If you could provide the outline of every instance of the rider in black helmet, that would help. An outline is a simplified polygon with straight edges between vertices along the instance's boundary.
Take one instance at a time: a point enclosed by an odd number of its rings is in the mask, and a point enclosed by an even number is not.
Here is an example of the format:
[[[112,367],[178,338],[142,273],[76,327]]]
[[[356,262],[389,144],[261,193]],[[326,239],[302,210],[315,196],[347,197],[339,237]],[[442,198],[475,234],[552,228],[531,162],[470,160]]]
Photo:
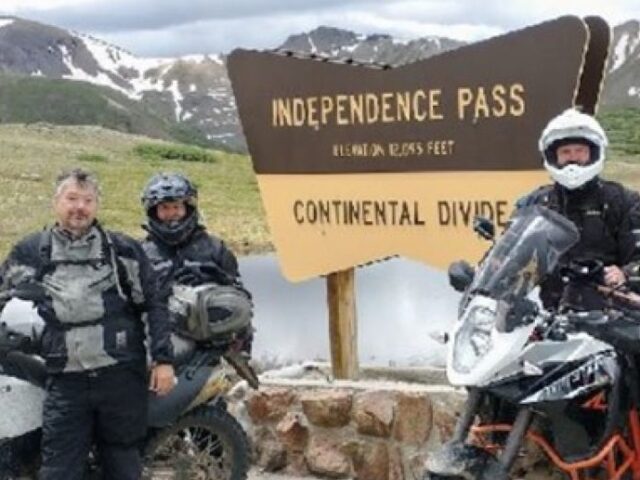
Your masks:
[[[198,194],[196,186],[185,176],[179,173],[162,173],[152,176],[142,192],[141,199],[148,221],[143,227],[149,233],[142,243],[145,251],[158,275],[159,284],[167,296],[171,295],[173,286],[177,284],[195,287],[204,284],[230,285],[242,289],[237,259],[221,239],[208,233],[200,221],[197,202]],[[246,349],[250,350],[250,328],[246,333]]]
[[[195,285],[208,281],[220,284],[230,284],[239,281],[238,263],[235,256],[218,237],[209,234],[204,226],[200,224],[197,203],[198,192],[196,186],[185,176],[179,173],[161,173],[151,177],[144,189],[141,198],[147,217],[147,223],[142,227],[149,233],[142,245],[161,277],[161,282],[176,281],[182,283]],[[191,267],[185,266],[193,261],[208,265],[212,268]],[[165,278],[169,275],[173,278]]]
[[[186,241],[198,226],[197,199],[197,188],[184,176],[177,173],[161,173],[153,176],[148,182],[143,191],[141,200],[147,215],[147,222],[145,229],[154,236],[168,245],[178,245]],[[159,204],[175,206],[173,214],[166,212],[167,220],[159,219],[157,209]],[[165,209],[160,213],[164,217]]]

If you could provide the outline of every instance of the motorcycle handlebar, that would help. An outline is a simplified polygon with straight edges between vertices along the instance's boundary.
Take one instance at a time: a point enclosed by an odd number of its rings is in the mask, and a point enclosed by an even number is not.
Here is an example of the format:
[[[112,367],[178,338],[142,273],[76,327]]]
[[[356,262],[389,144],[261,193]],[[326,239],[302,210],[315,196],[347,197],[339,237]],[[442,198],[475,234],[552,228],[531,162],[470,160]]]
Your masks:
[[[606,322],[609,318],[609,314],[599,310],[591,311],[572,312],[555,315],[557,319],[565,322],[571,325],[578,326],[581,324],[589,323],[590,324]]]

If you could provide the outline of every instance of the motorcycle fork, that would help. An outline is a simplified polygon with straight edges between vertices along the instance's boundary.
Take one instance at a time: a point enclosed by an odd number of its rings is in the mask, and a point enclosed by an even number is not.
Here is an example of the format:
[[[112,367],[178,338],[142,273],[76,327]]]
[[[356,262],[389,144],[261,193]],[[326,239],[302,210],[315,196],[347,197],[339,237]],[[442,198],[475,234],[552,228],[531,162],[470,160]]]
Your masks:
[[[526,407],[519,410],[508,436],[503,450],[499,455],[498,460],[505,472],[509,471],[513,465],[520,451],[524,439],[531,422],[533,414],[532,410]]]
[[[480,404],[482,399],[482,393],[476,389],[469,389],[463,412],[456,422],[455,429],[451,441],[463,443],[466,439],[473,423]]]
[[[521,408],[518,412],[506,440],[504,447],[497,458],[500,471],[492,471],[493,478],[507,478],[507,472],[509,472],[517,458],[533,416],[532,410],[528,408]],[[465,404],[465,408],[456,425],[452,439],[453,442],[465,442],[475,419],[477,412],[483,397],[482,393],[478,389],[473,389],[468,391],[467,399]],[[640,480],[640,478],[634,478],[634,480]]]

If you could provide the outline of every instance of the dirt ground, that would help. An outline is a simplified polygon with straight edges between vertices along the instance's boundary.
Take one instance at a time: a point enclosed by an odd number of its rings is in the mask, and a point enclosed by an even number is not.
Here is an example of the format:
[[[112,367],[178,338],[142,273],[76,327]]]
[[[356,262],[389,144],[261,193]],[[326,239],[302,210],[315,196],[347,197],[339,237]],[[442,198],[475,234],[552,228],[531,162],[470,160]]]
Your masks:
[[[257,468],[252,468],[249,473],[248,480],[308,480],[319,479],[320,477],[311,476],[299,477],[269,473],[262,472]]]

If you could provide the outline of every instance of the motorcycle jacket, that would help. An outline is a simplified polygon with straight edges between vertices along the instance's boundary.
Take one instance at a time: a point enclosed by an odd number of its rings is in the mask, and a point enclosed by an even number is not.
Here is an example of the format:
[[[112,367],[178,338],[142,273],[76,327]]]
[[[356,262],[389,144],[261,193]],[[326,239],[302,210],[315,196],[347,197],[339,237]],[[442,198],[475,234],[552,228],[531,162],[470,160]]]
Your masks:
[[[14,247],[0,269],[3,290],[11,290],[15,296],[33,301],[45,324],[41,339],[40,351],[50,373],[86,371],[122,363],[146,363],[145,330],[141,315],[145,312],[151,340],[151,357],[157,363],[173,363],[173,350],[170,338],[171,331],[166,304],[159,295],[153,271],[139,243],[124,235],[104,230],[95,222],[89,232],[79,238],[72,238],[65,232],[56,227],[32,234],[21,241]]]
[[[562,268],[575,261],[579,262],[597,260],[602,262],[604,266],[615,265],[623,269],[627,277],[627,285],[635,290],[640,290],[640,195],[615,182],[607,181],[597,177],[578,189],[570,190],[558,184],[543,186],[518,201],[515,208],[520,208],[531,205],[543,205],[560,213],[574,223],[580,232],[580,240],[562,257],[556,270],[541,285],[540,296],[545,308],[556,308],[561,300],[565,286],[562,279]],[[594,309],[601,308],[599,302],[590,296],[596,294],[592,287],[589,294],[582,293],[572,294],[572,303],[578,303],[584,309]]]
[[[149,234],[142,242],[143,249],[149,259],[156,274],[160,288],[165,294],[169,294],[173,285],[185,270],[191,269],[195,280],[189,284],[193,285],[208,282],[226,285],[239,284],[238,262],[235,256],[226,246],[223,241],[215,236],[208,234],[203,226],[199,225],[185,241],[176,245],[165,242],[151,230],[148,230]]]

